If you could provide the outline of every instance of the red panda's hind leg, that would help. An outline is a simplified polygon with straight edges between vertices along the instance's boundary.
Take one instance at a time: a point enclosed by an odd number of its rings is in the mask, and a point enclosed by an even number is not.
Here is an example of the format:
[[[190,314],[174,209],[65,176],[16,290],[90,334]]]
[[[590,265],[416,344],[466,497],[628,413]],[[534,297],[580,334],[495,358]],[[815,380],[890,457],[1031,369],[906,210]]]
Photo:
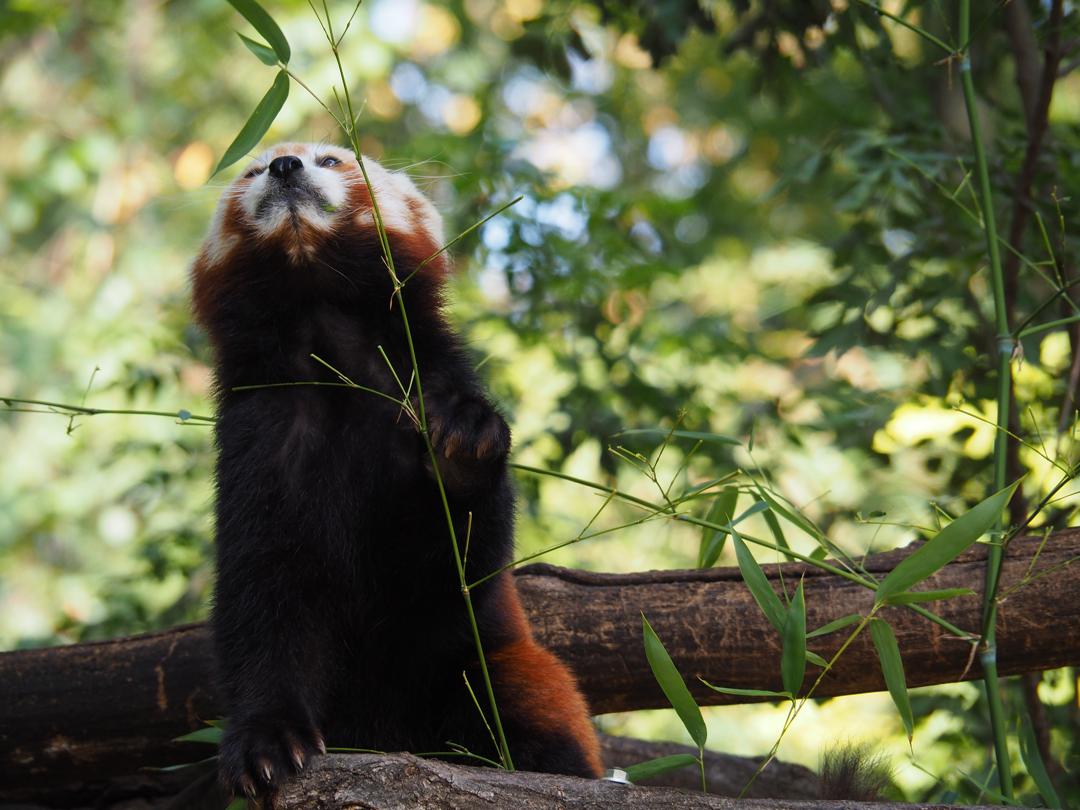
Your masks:
[[[487,658],[498,707],[515,769],[598,778],[602,772],[599,743],[587,705],[570,670],[550,652],[534,640],[511,573],[504,573],[489,584],[492,590],[483,607],[485,619],[498,629],[489,636]]]
[[[598,778],[602,772],[598,737],[592,724],[587,706],[570,671],[551,653],[526,636],[489,655],[488,660],[500,713],[515,769]]]

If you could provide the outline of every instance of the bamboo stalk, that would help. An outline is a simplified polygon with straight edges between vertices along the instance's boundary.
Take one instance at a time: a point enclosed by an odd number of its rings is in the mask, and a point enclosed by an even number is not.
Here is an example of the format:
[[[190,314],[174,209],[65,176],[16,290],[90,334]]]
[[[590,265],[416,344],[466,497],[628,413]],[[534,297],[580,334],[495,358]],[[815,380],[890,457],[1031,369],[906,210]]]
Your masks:
[[[1009,437],[1007,424],[1011,393],[1011,358],[1014,342],[1009,329],[1004,289],[1004,276],[998,248],[998,240],[986,154],[982,139],[971,69],[970,46],[970,0],[961,0],[959,14],[959,40],[966,48],[961,55],[960,74],[975,160],[983,229],[990,266],[995,312],[996,346],[998,358],[997,427],[994,448],[994,491],[1006,487],[1007,454]],[[990,546],[987,562],[983,609],[982,646],[980,657],[992,731],[1000,792],[1007,799],[1013,799],[1013,782],[1009,759],[1003,704],[998,677],[996,654],[997,591],[1002,561],[1002,545],[997,543]],[[1003,526],[1000,517],[995,529],[1000,539]]]

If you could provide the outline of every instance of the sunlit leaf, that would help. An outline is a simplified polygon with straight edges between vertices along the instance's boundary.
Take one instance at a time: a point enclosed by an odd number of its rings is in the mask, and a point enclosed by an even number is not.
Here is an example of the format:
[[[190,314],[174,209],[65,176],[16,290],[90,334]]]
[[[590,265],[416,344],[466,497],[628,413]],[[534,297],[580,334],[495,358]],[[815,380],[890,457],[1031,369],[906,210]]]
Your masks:
[[[805,675],[806,657],[806,612],[803,585],[801,580],[788,606],[784,628],[782,632],[783,645],[781,661],[782,682],[785,690],[794,695],[799,692]]]
[[[655,678],[693,740],[700,747],[704,747],[707,737],[707,730],[699,708],[661,641],[643,614],[642,618],[645,652]]]
[[[633,782],[640,782],[670,771],[689,766],[698,764],[698,760],[695,756],[688,754],[677,754],[657,758],[633,765],[625,768],[628,779]]]
[[[705,518],[708,522],[720,525],[731,524],[738,496],[738,489],[731,487],[726,487],[716,496]],[[723,548],[727,535],[715,529],[703,526],[699,549],[698,568],[711,568],[716,562]]]
[[[237,32],[237,34],[243,43],[260,61],[269,66],[273,66],[277,64],[278,58],[274,50],[267,46],[245,36],[244,34]]]
[[[902,592],[936,572],[953,560],[972,545],[995,525],[1018,484],[1014,483],[987,498],[953,521],[913,553],[900,562],[883,580],[877,589],[877,603],[884,603],[891,597]]]
[[[281,62],[287,64],[291,55],[289,43],[278,25],[256,0],[227,0],[263,37]]]
[[[289,91],[289,77],[284,71],[279,71],[274,83],[258,104],[245,124],[225,153],[215,170],[214,174],[231,165],[246,155],[258,144],[273,122],[287,99]]]
[[[914,727],[913,718],[902,661],[896,639],[891,627],[884,620],[876,618],[870,622],[870,632],[878,657],[887,688],[903,722],[909,742],[912,740]]]
[[[772,588],[766,576],[738,533],[733,533],[732,538],[741,575],[756,602],[770,623],[778,632],[782,632],[786,621],[787,610]]]

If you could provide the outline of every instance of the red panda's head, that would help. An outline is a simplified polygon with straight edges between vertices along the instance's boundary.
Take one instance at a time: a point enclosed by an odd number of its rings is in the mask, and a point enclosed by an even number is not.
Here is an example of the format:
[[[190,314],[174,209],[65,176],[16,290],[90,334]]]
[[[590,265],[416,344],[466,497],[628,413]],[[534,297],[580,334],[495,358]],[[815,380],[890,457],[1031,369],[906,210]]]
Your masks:
[[[223,193],[202,249],[192,268],[196,317],[208,326],[223,297],[266,293],[267,288],[297,292],[318,291],[326,296],[358,289],[384,288],[389,278],[379,247],[372,200],[374,194],[391,247],[399,277],[403,278],[443,245],[442,219],[432,204],[403,173],[389,171],[370,158],[363,159],[371,185],[369,189],[353,152],[338,147],[311,143],[286,143],[267,149]],[[444,253],[424,266],[425,276],[442,276],[449,267]]]

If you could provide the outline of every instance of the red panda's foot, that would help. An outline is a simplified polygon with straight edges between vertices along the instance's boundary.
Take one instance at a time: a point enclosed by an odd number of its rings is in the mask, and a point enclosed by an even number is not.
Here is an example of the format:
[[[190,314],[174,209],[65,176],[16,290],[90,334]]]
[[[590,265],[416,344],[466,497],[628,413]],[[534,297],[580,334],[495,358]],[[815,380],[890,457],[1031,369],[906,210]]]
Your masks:
[[[251,716],[246,718],[231,718],[219,749],[219,774],[223,787],[234,796],[251,798],[272,797],[286,780],[303,769],[317,753],[325,753],[325,744],[319,731],[309,724],[294,723],[277,716]]]

